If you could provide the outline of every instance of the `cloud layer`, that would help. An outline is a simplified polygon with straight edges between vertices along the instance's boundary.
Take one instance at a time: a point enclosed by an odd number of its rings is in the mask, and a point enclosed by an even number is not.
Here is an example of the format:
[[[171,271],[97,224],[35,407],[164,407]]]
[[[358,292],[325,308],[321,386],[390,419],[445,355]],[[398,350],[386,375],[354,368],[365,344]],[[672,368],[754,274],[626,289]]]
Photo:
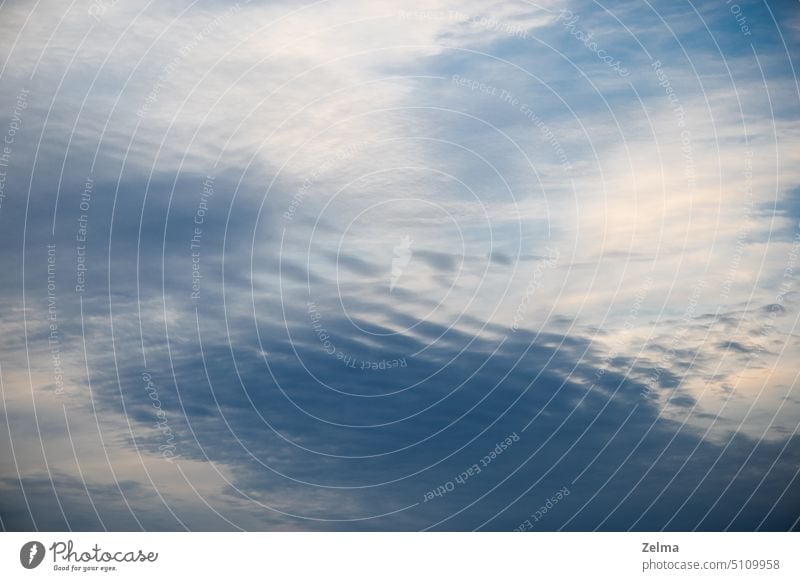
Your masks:
[[[153,5],[97,0],[66,7],[50,2],[2,6],[0,237],[0,393],[0,524],[7,530],[788,530],[798,528],[798,300],[800,241],[800,92],[795,74],[799,21],[789,7],[740,2],[747,28],[721,3],[586,6],[560,2],[362,2],[169,2]],[[539,509],[560,490],[567,492],[550,511]]]

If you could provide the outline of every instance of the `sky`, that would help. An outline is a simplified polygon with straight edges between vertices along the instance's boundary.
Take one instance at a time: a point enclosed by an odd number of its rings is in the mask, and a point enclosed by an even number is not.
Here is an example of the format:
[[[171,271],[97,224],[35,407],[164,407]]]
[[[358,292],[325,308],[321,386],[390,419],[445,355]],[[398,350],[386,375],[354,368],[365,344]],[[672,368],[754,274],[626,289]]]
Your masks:
[[[800,528],[800,334],[800,83],[800,5],[794,1],[539,2],[458,0],[270,2],[78,0],[3,1],[0,7],[0,525],[6,531],[270,530],[345,531],[530,531],[791,530]]]

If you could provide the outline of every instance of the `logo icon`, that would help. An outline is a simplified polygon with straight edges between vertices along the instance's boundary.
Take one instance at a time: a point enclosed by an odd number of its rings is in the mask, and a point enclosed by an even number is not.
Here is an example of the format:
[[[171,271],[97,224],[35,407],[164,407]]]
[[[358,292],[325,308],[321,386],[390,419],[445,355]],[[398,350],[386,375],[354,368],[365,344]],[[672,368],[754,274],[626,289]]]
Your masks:
[[[30,541],[23,545],[20,551],[20,561],[23,567],[27,569],[33,569],[40,565],[45,556],[45,548],[43,544],[37,541]]]
[[[392,292],[403,272],[405,268],[409,263],[413,254],[411,248],[412,240],[409,235],[405,235],[401,241],[393,249],[394,257],[392,261],[390,288],[390,292]]]

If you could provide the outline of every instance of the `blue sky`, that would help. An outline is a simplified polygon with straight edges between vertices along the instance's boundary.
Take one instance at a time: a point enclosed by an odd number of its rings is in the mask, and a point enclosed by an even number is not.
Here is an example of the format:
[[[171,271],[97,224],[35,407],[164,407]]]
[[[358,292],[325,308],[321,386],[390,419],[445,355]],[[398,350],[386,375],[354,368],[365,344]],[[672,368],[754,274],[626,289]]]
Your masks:
[[[800,16],[795,2],[409,2],[158,2],[0,3],[0,131],[6,139],[0,210],[0,392],[0,522],[5,530],[780,530],[797,528],[799,515],[798,281],[800,266],[800,90],[796,77]]]

